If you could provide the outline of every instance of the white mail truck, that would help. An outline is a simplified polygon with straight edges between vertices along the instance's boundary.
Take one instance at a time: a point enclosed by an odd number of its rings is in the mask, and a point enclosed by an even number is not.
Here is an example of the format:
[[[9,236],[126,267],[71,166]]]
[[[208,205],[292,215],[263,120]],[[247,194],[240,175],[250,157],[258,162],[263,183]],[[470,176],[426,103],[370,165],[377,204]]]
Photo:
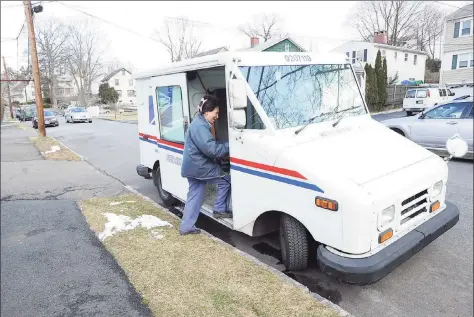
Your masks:
[[[233,219],[215,219],[227,227],[252,236],[260,236],[275,232],[279,233],[283,264],[290,270],[301,270],[307,267],[309,252],[316,252],[319,267],[325,273],[350,283],[366,284],[379,280],[458,222],[459,210],[455,205],[445,200],[448,170],[446,161],[372,119],[364,100],[352,66],[345,61],[345,55],[278,52],[228,52],[178,62],[135,76],[138,102],[138,132],[140,163],[137,167],[137,174],[152,180],[164,204],[182,208],[187,196],[188,182],[180,173],[186,131],[196,112],[200,99],[208,90],[219,99],[220,115],[212,130],[217,141],[229,141],[230,157],[219,164],[231,175]],[[216,189],[209,187],[201,213],[211,217]],[[464,141],[454,138],[454,155],[462,155]]]

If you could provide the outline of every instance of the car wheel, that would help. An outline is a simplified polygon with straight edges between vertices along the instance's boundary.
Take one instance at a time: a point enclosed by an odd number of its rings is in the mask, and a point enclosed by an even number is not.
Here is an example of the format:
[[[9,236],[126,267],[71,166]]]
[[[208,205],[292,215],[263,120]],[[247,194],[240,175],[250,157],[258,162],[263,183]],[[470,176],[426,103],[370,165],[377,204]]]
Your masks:
[[[407,116],[412,116],[413,114],[413,112],[411,111],[406,111]]]
[[[305,227],[296,219],[288,215],[284,214],[280,219],[280,228],[279,232],[282,261],[287,269],[291,271],[294,271],[306,269],[308,264],[308,239]]]
[[[152,173],[153,181],[158,190],[158,193],[164,205],[167,207],[171,206],[177,203],[177,200],[169,193],[162,188],[161,175],[160,171],[160,167],[158,166]]]
[[[89,120],[89,123],[92,123],[92,120]]]
[[[405,134],[400,129],[392,128],[394,129],[390,129],[393,131],[405,137]]]

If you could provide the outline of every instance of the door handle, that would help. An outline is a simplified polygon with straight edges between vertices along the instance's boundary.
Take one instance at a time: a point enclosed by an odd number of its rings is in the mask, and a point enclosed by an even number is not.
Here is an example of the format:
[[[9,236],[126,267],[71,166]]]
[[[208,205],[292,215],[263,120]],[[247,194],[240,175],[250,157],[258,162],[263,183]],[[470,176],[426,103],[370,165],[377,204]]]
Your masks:
[[[455,125],[459,123],[455,121],[450,121],[446,123],[450,125]]]

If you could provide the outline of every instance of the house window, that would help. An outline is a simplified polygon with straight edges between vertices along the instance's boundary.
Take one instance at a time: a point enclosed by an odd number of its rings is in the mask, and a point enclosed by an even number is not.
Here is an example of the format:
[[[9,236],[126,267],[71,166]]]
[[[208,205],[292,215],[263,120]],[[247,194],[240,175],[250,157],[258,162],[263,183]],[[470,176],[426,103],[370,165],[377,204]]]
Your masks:
[[[472,20],[466,20],[461,22],[461,32],[460,36],[467,36],[471,34],[471,32]]]
[[[127,96],[130,97],[135,97],[136,95],[136,94],[135,90],[127,90]]]
[[[129,82],[129,86],[133,86],[133,79],[130,79]]]
[[[360,61],[364,61],[364,50],[360,50],[356,52],[356,59]]]
[[[469,36],[473,34],[473,20],[471,19],[466,19],[455,23],[454,26],[454,33],[453,37],[456,38],[464,36]]]
[[[120,90],[116,90],[116,91],[118,95],[118,97],[121,97],[122,95],[122,91]]]
[[[121,72],[122,76],[125,76],[125,70],[121,70],[123,71]]]
[[[405,62],[408,61],[408,55],[409,54],[405,53],[405,57],[404,60]]]
[[[459,54],[458,57],[458,68],[464,68],[468,67],[469,60],[470,58],[470,54],[468,53],[464,53],[466,54]]]
[[[398,52],[394,52],[394,59],[397,60],[397,58]]]
[[[183,117],[184,119],[183,110],[182,91],[180,86],[165,86],[156,88],[156,96],[158,107],[158,119],[160,123],[160,135],[162,139],[174,142],[184,143],[184,134],[185,136]]]
[[[119,86],[119,79],[115,79],[115,86]]]
[[[381,56],[383,60],[386,56],[386,50],[382,50],[381,52]]]
[[[290,44],[288,43],[286,43],[285,42],[284,47],[285,52],[289,52],[290,50]]]
[[[413,64],[416,65],[417,65],[417,55],[414,55],[414,60]]]

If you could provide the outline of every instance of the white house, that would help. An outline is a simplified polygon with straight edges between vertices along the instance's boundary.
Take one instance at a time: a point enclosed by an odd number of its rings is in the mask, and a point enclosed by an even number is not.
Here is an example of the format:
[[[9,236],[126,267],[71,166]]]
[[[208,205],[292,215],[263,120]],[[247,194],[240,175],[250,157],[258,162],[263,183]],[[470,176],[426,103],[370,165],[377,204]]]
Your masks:
[[[398,75],[397,84],[404,80],[424,80],[425,72],[425,67],[427,56],[426,52],[410,49],[403,47],[388,45],[386,32],[382,31],[375,34],[373,42],[357,41],[350,41],[332,50],[332,51],[346,54],[353,65],[364,68],[366,63],[370,63],[374,68],[377,53],[380,49],[382,57],[386,59],[387,63],[387,75],[389,83]]]
[[[473,19],[473,5],[469,4],[452,13],[446,17],[444,28],[444,40],[441,63],[441,76],[440,81],[448,86],[469,85],[473,85],[474,53],[474,45],[473,36],[474,32]]]
[[[135,82],[130,71],[129,71],[124,68],[120,68],[111,72],[106,76],[102,79],[101,83],[108,83],[109,87],[113,87],[117,92],[119,96],[119,100],[118,103],[124,105],[131,105],[135,104],[136,97]],[[94,89],[91,90],[94,92]],[[98,92],[98,86],[97,89]]]

